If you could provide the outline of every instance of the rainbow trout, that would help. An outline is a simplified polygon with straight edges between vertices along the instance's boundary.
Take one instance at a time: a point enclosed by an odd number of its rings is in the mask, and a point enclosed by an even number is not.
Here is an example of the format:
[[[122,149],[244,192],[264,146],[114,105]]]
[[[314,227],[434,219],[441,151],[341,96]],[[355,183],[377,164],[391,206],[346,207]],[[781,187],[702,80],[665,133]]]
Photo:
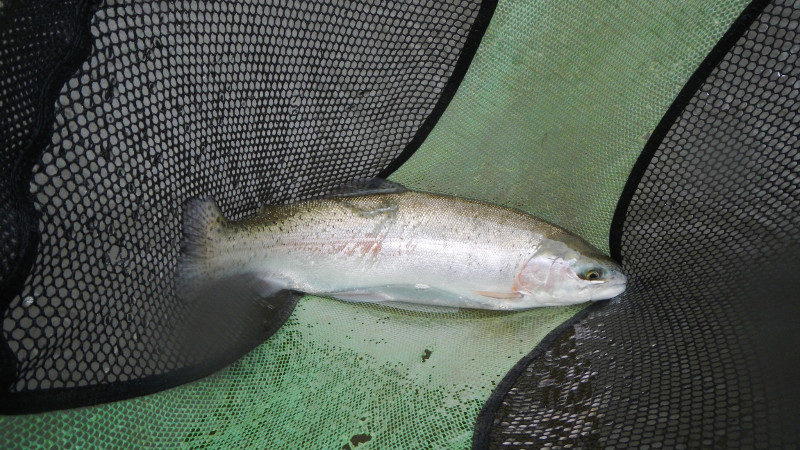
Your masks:
[[[200,292],[219,278],[244,275],[258,280],[259,295],[266,296],[284,289],[357,302],[381,302],[499,310],[516,310],[545,306],[564,305],[611,298],[624,292],[627,280],[619,265],[579,237],[521,211],[478,201],[411,190],[384,180],[369,180],[325,197],[287,205],[267,206],[254,216],[235,222],[226,220],[212,199],[191,199],[185,207],[182,255],[179,264],[179,290]]]

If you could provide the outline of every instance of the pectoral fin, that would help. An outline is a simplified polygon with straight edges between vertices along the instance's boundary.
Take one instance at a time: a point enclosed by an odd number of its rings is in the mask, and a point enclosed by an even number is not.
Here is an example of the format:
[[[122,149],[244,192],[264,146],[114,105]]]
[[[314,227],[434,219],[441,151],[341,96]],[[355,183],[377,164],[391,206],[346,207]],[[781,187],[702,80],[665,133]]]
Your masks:
[[[504,292],[482,291],[476,291],[476,293],[482,296],[498,299],[507,300],[514,300],[522,298],[524,296],[518,292]]]

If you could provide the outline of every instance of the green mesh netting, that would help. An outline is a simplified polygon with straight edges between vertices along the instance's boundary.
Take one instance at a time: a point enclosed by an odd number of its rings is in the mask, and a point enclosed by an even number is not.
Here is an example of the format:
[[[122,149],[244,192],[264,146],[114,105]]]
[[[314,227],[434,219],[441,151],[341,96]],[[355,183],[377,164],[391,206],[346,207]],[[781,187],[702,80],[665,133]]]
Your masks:
[[[418,313],[305,297],[287,323],[271,339],[233,366],[201,381],[147,397],[78,410],[0,419],[0,447],[127,446],[133,443],[149,447],[190,446],[322,448],[462,448],[470,446],[475,418],[494,386],[512,366],[554,328],[582,307],[548,308],[512,314],[470,312],[442,315]],[[634,1],[590,5],[581,1],[523,3],[500,1],[484,41],[455,99],[422,148],[391,178],[410,187],[460,195],[520,208],[577,232],[599,247],[606,249],[609,223],[627,175],[650,132],[691,73],[746,4],[742,1],[723,3],[690,1],[643,5]]]
[[[24,433],[16,438],[26,441],[42,434],[41,443],[122,445],[132,440],[149,447],[179,443],[202,447],[218,445],[293,448],[337,448],[364,439],[376,448],[461,447],[469,446],[474,418],[498,379],[496,367],[510,368],[525,352],[531,343],[539,340],[568,313],[574,313],[578,308],[547,309],[534,320],[529,315],[465,313],[442,321],[441,316],[411,315],[376,306],[354,309],[352,305],[308,296],[301,302],[283,329],[252,353],[229,368],[202,381],[143,398],[95,407],[40,415],[4,418],[4,425]],[[500,348],[519,349],[499,353]]]
[[[393,179],[418,188],[482,199],[522,209],[573,231],[607,252],[608,232],[619,195],[632,166],[657,123],[694,70],[748,2],[713,2],[691,1],[643,3],[629,0],[590,5],[579,0],[558,2],[501,2],[459,92],[421,149],[395,173]]]

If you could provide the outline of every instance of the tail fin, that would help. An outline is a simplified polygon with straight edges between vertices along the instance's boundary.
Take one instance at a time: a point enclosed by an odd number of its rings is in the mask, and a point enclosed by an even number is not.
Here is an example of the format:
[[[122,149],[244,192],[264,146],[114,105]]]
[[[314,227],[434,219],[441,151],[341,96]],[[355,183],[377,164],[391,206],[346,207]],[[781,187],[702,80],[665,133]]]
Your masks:
[[[215,256],[215,245],[219,239],[221,232],[227,222],[214,200],[208,197],[190,199],[184,204],[183,213],[183,235],[181,243],[181,253],[178,260],[177,289],[179,296],[185,297],[198,285],[198,281],[206,277],[213,268],[213,264],[210,260]]]
[[[209,258],[213,250],[213,246],[226,222],[219,208],[213,199],[207,198],[194,198],[187,201],[183,209],[183,239],[181,245],[181,254],[197,258]]]
[[[209,198],[195,198],[185,203],[183,211],[183,234],[175,287],[177,296],[182,302],[181,320],[177,321],[168,339],[175,344],[180,355],[190,361],[203,361],[215,364],[221,361],[229,361],[232,355],[243,354],[243,348],[251,348],[271,335],[286,321],[301,295],[288,291],[277,293],[281,286],[275,286],[254,272],[230,267],[220,261],[225,259],[219,244],[228,223],[214,201]]]

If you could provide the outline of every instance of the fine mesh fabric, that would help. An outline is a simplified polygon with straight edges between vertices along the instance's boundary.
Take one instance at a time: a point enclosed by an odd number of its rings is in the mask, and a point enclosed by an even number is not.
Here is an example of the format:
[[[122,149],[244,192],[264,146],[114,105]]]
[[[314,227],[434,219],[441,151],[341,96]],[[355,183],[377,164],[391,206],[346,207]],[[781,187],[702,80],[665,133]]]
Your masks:
[[[797,324],[800,258],[800,155],[798,151],[800,72],[797,64],[800,42],[797,33],[800,3],[779,0],[752,4],[687,86],[659,127],[633,174],[629,198],[623,197],[615,236],[630,280],[629,290],[621,299],[598,305],[515,368],[487,404],[476,429],[475,448],[587,448],[791,448],[797,445],[800,363],[796,349],[800,328]]]
[[[624,183],[648,138],[687,79],[743,9],[748,2],[668,1],[651,2],[623,1],[612,5],[596,4],[589,8],[584,0],[501,2],[468,74],[449,108],[419,151],[393,175],[392,179],[423,189],[482,199],[518,208],[578,233],[598,248],[607,251],[609,227]]]
[[[4,65],[11,76],[3,81],[3,102],[13,106],[3,119],[12,123],[3,140],[3,159],[30,163],[5,165],[3,210],[5,244],[3,282],[16,276],[18,289],[3,291],[3,410],[45,409],[83,404],[144,393],[202,375],[241,356],[276,330],[291,311],[298,297],[290,295],[254,312],[242,309],[234,298],[225,310],[245,312],[219,318],[226,335],[199,359],[188,358],[174,331],[185,326],[188,309],[175,298],[173,277],[180,240],[181,203],[194,196],[212,196],[231,220],[241,218],[266,203],[286,203],[317,195],[349,180],[375,176],[422,138],[456,89],[492,11],[478,2],[313,2],[102,2],[62,3],[50,11],[48,2],[3,3]],[[66,61],[63,55],[78,52],[70,44],[85,52]],[[27,222],[14,221],[14,214],[24,216]]]

